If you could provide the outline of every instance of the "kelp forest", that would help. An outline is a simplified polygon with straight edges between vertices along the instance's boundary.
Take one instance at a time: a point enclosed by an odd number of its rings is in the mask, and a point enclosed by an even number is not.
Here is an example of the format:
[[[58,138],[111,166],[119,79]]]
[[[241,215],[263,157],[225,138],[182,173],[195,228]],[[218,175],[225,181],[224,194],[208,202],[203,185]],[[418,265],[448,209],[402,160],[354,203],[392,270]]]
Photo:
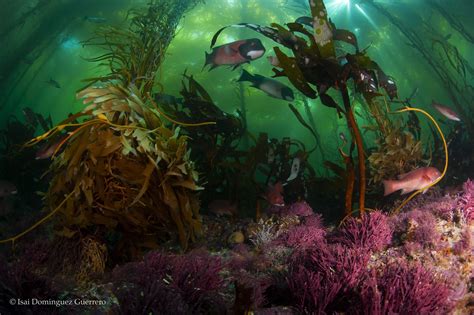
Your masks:
[[[169,58],[177,58],[169,50],[182,31],[179,25],[197,10],[212,5],[200,0],[151,0],[123,12],[121,25],[105,24],[105,18],[87,16],[82,20],[100,25],[89,38],[77,44],[82,49],[94,49],[95,55],[82,58],[98,75],[80,78],[82,87],[75,92],[75,103],[81,105],[54,123],[51,116],[25,106],[22,120],[10,114],[1,132],[0,211],[5,220],[1,220],[0,313],[137,314],[468,314],[473,311],[474,183],[468,179],[473,176],[474,97],[472,60],[451,38],[474,45],[474,31],[439,1],[423,0],[430,11],[415,28],[383,1],[365,0],[358,1],[288,0],[281,3],[298,18],[263,24],[237,19],[234,24],[218,25],[207,44],[212,53],[191,53],[206,73],[233,72],[239,80],[203,80],[195,67],[183,66],[177,74],[176,94],[170,94],[166,63]],[[400,49],[412,51],[448,97],[449,106],[434,101],[430,107],[416,101],[425,83],[408,81],[385,70],[376,46],[365,39],[364,29],[340,28],[330,10],[346,7],[373,14],[401,39]],[[280,134],[252,125],[247,84],[274,99],[291,125],[279,125]],[[221,83],[236,86],[226,105],[215,94]],[[259,71],[252,64],[266,53],[272,72]],[[332,140],[321,126],[323,120],[339,122]],[[0,34],[4,39],[20,25],[13,24]],[[59,92],[62,85],[52,78],[45,82]],[[17,22],[21,23],[34,13],[27,11]],[[48,6],[48,1],[39,1],[36,10]],[[19,303],[36,299],[44,302],[34,304]],[[438,22],[448,28],[451,34],[436,26]],[[323,109],[329,118],[314,113]],[[259,5],[247,0],[241,6]],[[223,65],[230,69],[212,70]]]

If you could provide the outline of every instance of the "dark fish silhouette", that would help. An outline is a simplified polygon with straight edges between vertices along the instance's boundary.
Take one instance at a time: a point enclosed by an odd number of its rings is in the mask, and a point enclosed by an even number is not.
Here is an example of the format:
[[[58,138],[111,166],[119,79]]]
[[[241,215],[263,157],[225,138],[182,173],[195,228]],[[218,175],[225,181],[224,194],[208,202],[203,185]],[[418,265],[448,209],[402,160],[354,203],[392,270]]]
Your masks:
[[[100,24],[107,22],[107,19],[101,17],[85,16],[84,16],[83,20],[89,22],[93,23]]]
[[[51,78],[50,77],[49,81],[46,81],[46,83],[56,88],[60,89],[61,87],[59,83],[55,80]]]
[[[245,70],[244,69],[241,76],[238,80],[238,82],[247,81],[252,83],[251,87],[254,87],[263,91],[268,95],[272,97],[284,100],[290,101],[294,101],[294,94],[292,89],[280,82],[274,79],[268,78],[257,74],[253,75]]]

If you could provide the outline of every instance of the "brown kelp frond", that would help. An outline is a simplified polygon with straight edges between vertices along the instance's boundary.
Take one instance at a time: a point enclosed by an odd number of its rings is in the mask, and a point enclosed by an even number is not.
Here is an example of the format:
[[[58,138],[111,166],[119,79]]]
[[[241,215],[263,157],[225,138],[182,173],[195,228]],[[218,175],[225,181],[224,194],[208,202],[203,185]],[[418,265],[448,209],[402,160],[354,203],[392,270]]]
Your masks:
[[[371,177],[371,181],[374,183],[379,183],[384,179],[397,177],[397,175],[405,173],[417,167],[423,158],[423,149],[421,141],[416,140],[412,133],[407,132],[400,129],[391,129],[385,137],[380,138],[376,141],[377,145],[377,149],[371,153],[368,159],[370,167]]]
[[[167,1],[152,0],[145,12],[133,11],[130,29],[122,30],[110,27],[100,29],[95,37],[83,44],[97,46],[105,50],[103,54],[90,60],[109,67],[109,73],[103,76],[89,79],[89,85],[76,94],[87,106],[83,111],[72,116],[47,132],[24,145],[29,146],[62,133],[64,137],[54,154],[61,152],[53,161],[49,171],[52,176],[49,189],[44,199],[47,209],[55,209],[43,219],[26,231],[10,239],[12,242],[56,214],[56,234],[69,238],[76,237],[83,241],[82,259],[85,263],[79,268],[79,277],[102,271],[107,254],[104,246],[86,238],[94,231],[113,231],[122,237],[117,247],[129,250],[130,255],[139,255],[142,248],[153,248],[177,235],[183,248],[200,235],[201,229],[198,198],[194,192],[202,188],[197,184],[198,179],[187,145],[187,136],[180,134],[180,128],[166,127],[161,118],[169,119],[155,106],[149,103],[149,97],[155,84],[155,77],[163,59],[166,48],[173,37],[178,22],[183,13],[199,1],[193,0]]]
[[[290,104],[289,103],[289,107],[297,119],[304,127],[310,131],[310,132],[314,137],[317,143],[319,139],[315,131],[304,119],[298,110],[294,105]],[[314,148],[309,151],[308,153],[310,153],[316,149],[317,148],[317,144],[316,144]]]
[[[84,123],[81,129],[68,142],[60,156],[54,162],[51,170],[54,176],[45,201],[52,205],[59,203],[65,189],[74,191],[74,198],[69,200],[61,209],[59,215],[58,233],[65,236],[71,236],[80,230],[92,226],[101,225],[127,235],[148,235],[153,241],[136,242],[135,247],[156,247],[159,241],[167,239],[174,230],[178,233],[182,246],[186,247],[189,240],[194,240],[200,232],[200,223],[197,197],[191,192],[201,189],[196,183],[198,177],[189,158],[189,153],[186,147],[186,136],[179,136],[179,129],[172,130],[163,125],[158,115],[141,101],[141,96],[137,90],[111,85],[99,88],[91,87],[78,93],[78,97],[83,98],[85,103],[91,103],[86,110],[91,112],[90,121],[100,121],[94,124]]]
[[[76,95],[89,105],[84,111],[86,119],[83,123],[71,123],[67,121],[36,139],[31,144],[47,138],[59,130],[73,128],[62,144],[64,150],[54,161],[50,169],[53,179],[46,197],[47,208],[56,208],[45,218],[26,231],[6,241],[14,241],[57,213],[59,218],[57,228],[60,235],[70,237],[81,230],[96,226],[103,226],[130,236],[148,235],[153,241],[135,242],[134,247],[156,247],[159,240],[166,240],[175,230],[184,249],[189,240],[194,240],[200,233],[199,203],[193,192],[202,188],[197,185],[198,176],[190,160],[185,136],[179,135],[179,128],[172,130],[163,125],[158,114],[143,103],[140,93],[136,88],[110,84],[102,87],[88,87]]]

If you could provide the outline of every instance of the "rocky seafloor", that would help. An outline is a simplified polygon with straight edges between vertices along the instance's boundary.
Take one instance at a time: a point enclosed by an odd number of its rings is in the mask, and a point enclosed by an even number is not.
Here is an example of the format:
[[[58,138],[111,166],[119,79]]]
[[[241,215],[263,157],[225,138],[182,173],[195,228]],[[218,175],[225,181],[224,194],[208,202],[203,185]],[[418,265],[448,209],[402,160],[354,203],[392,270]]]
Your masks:
[[[45,276],[41,271],[41,265],[46,259],[39,243],[34,243],[15,260],[0,265],[0,314],[68,313],[109,314],[363,314],[474,314],[473,280],[474,262],[474,182],[468,180],[459,191],[443,192],[439,189],[433,189],[411,201],[396,215],[371,210],[359,218],[349,218],[338,227],[327,227],[320,216],[303,201],[279,208],[269,209],[269,214],[256,223],[250,220],[230,220],[226,218],[208,217],[203,218],[205,237],[196,248],[184,254],[162,250],[149,252],[142,260],[123,264],[86,282],[82,286],[66,290],[68,280]],[[99,305],[10,305],[11,298],[27,300],[33,298],[56,301],[105,301]]]

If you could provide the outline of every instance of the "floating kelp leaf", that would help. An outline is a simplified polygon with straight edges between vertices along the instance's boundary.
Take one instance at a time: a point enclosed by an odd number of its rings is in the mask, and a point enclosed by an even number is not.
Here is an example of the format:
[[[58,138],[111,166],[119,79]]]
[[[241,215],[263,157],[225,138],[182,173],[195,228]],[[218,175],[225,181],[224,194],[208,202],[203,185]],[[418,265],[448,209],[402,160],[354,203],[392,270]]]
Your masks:
[[[162,123],[157,114],[151,110],[147,109],[143,111],[144,117],[144,119],[146,123],[146,127],[150,129],[155,129],[162,125]]]
[[[379,83],[380,86],[385,89],[386,92],[391,100],[398,97],[398,89],[394,79],[388,76],[379,68],[377,71],[377,75]]]
[[[120,138],[121,143],[123,147],[122,150],[122,154],[126,156],[132,153],[135,155],[137,155],[137,153],[136,149],[132,147],[132,146],[126,138],[122,135]]]
[[[141,116],[135,118],[139,118],[143,117],[143,107],[142,109],[143,104],[140,104],[136,102],[133,100],[127,99],[127,103],[133,111],[139,115]]]
[[[355,47],[357,53],[358,51],[359,53],[359,48],[357,38],[354,33],[351,32],[347,30],[341,29],[335,29],[333,33],[333,39],[338,41],[342,41],[347,43],[350,44]]]
[[[311,98],[316,98],[316,92],[310,87],[305,78],[302,72],[297,64],[295,59],[287,56],[277,47],[275,47],[274,50],[282,68],[284,69],[284,73],[297,89],[301,91],[305,95]]]
[[[296,22],[297,23],[288,23],[286,24],[290,31],[293,32],[298,32],[303,34],[306,35],[311,42],[314,42],[314,38],[312,33],[310,32],[302,25]],[[311,20],[312,20],[309,16],[308,18]],[[306,47],[306,44],[305,45]]]
[[[94,110],[96,110],[98,106],[98,104],[93,103],[91,104],[84,109],[81,113],[85,115],[86,113],[90,112],[92,114]]]
[[[331,58],[335,58],[335,49],[333,41],[333,31],[329,22],[328,17],[327,11],[324,4],[323,0],[311,0],[310,3],[311,12],[313,20],[314,36],[315,41],[318,47],[322,58],[326,59]]]
[[[76,140],[71,143],[69,148],[65,151],[65,159],[69,161],[69,166],[72,167],[77,165],[81,159],[84,152],[86,151],[89,144],[89,135],[87,131],[81,130],[77,136],[76,134]],[[90,126],[89,128],[86,129],[90,129]]]
[[[348,54],[347,53],[346,58],[349,64],[355,69],[366,70],[364,71],[373,70],[378,70],[379,68],[378,64],[373,61],[370,57],[368,57],[364,51],[353,54]]]
[[[142,186],[139,192],[133,201],[130,205],[130,207],[132,206],[140,200],[147,190],[149,186],[150,182],[150,179],[152,174],[155,169],[155,166],[153,162],[149,162],[143,171],[142,174],[145,178]]]
[[[95,99],[106,95],[111,94],[111,91],[106,89],[100,88],[89,87],[89,88],[84,89],[76,94],[76,98],[79,99],[85,98],[88,99],[88,98]]]
[[[183,163],[181,164],[176,166],[181,172],[182,174],[187,175],[188,173],[187,168],[185,163]]]
[[[269,27],[263,27],[259,25],[255,24],[245,23],[238,23],[240,24],[236,24],[225,26],[218,30],[212,38],[210,48],[213,48],[216,43],[219,36],[225,29],[229,27],[242,28],[248,28],[253,30],[277,42],[281,41],[277,30],[273,29]]]
[[[138,145],[138,149],[142,148],[143,149],[143,153],[152,152],[154,148],[152,143],[149,137],[147,132],[141,129],[135,129],[135,130],[132,136],[136,138]]]
[[[313,21],[312,17],[308,16],[301,16],[296,19],[294,23],[296,24],[305,25],[310,27],[313,28]]]
[[[92,101],[95,103],[102,103],[111,100],[118,99],[118,96],[114,94],[106,94],[106,95],[98,97],[97,97]]]
[[[290,109],[291,109],[295,116],[298,120],[304,127],[308,129],[315,138],[317,144],[319,141],[319,139],[316,133],[313,129],[304,119],[297,109],[291,104],[289,104]]]
[[[294,50],[300,50],[306,46],[306,42],[301,38],[297,36],[292,32],[286,29],[282,26],[276,23],[272,23],[271,26],[278,31],[279,43],[287,47],[291,47]]]
[[[344,112],[342,108],[337,104],[331,96],[325,93],[319,95],[320,99],[322,104],[328,107],[334,108],[338,110],[340,112]]]
[[[187,78],[189,83],[188,82],[189,89],[193,94],[198,93],[199,93],[200,97],[206,101],[212,103],[213,103],[212,99],[206,90],[194,79],[192,75],[190,76],[185,75],[187,74],[182,75]]]
[[[119,137],[114,135],[112,130],[108,129],[103,130],[99,130],[97,133],[97,137],[90,139],[91,143],[89,144],[87,148],[95,158],[104,157],[109,155],[122,147],[122,144]]]

